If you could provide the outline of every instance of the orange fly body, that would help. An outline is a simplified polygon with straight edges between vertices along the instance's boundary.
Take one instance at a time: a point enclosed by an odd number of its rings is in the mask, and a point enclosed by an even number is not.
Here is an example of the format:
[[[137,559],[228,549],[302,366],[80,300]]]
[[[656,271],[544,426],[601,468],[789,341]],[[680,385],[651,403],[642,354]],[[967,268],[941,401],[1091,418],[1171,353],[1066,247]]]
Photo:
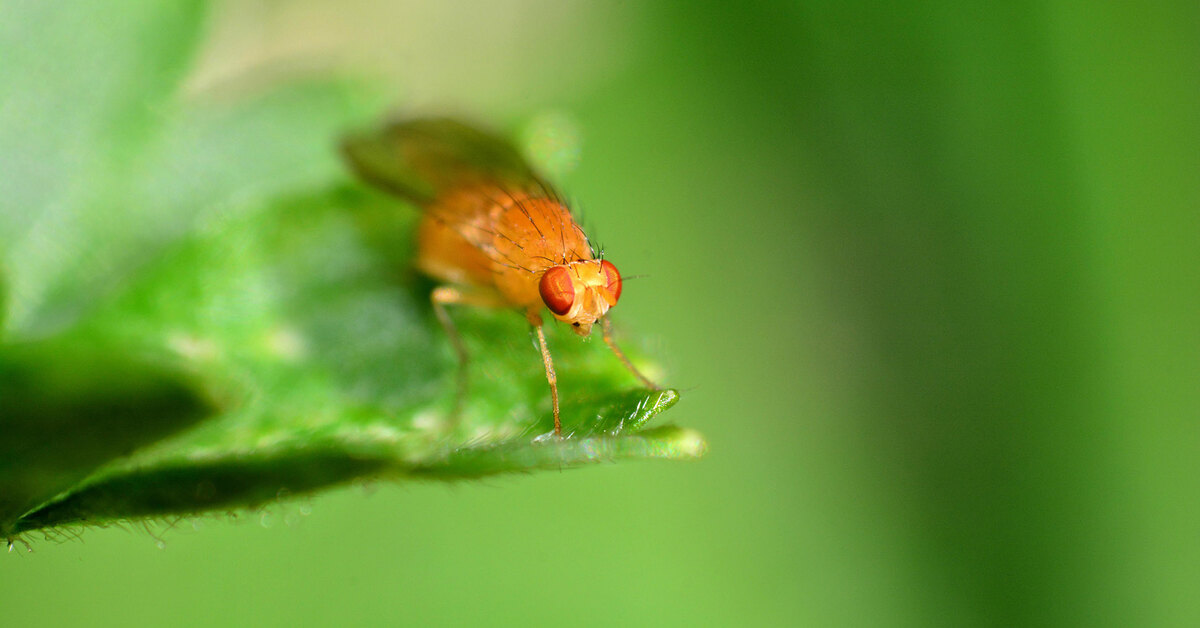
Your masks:
[[[368,182],[417,204],[423,212],[418,232],[417,267],[442,283],[430,294],[436,314],[451,339],[460,360],[458,403],[465,396],[467,352],[446,309],[447,305],[514,308],[522,311],[536,333],[551,393],[555,435],[561,435],[557,378],[542,326],[543,309],[584,337],[599,320],[606,344],[633,374],[651,389],[657,387],[637,370],[614,342],[606,312],[618,302],[622,286],[620,274],[610,261],[596,258],[586,236],[555,189],[538,176],[515,148],[501,139],[451,119],[419,119],[392,124],[379,131],[347,138],[342,150],[355,171]]]

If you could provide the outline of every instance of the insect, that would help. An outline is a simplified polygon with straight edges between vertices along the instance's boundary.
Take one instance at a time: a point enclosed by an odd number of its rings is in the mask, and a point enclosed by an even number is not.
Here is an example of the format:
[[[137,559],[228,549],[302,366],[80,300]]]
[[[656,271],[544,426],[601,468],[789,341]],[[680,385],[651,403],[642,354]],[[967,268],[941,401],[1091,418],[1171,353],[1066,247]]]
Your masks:
[[[604,316],[620,299],[623,281],[615,265],[595,253],[558,192],[536,173],[516,149],[506,141],[450,118],[401,121],[374,132],[348,137],[341,147],[352,168],[367,182],[416,204],[423,212],[418,231],[417,264],[420,270],[443,283],[430,293],[435,313],[451,340],[459,360],[457,415],[466,392],[468,353],[445,307],[452,305],[511,308],[521,311],[536,333],[552,398],[555,435],[561,435],[557,376],[543,329],[543,311],[568,324],[579,336],[588,336],[598,321],[606,344],[630,372],[649,388],[658,388],[635,368],[613,340],[610,320]]]

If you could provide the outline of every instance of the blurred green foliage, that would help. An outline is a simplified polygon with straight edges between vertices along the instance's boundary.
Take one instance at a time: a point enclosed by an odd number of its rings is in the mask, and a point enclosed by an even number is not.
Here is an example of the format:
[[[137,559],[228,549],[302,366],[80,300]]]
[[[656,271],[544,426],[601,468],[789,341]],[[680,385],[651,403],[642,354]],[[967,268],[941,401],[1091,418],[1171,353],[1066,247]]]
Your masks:
[[[83,607],[90,622],[227,623],[232,615],[264,624],[347,621],[521,625],[1193,625],[1200,621],[1196,426],[1200,411],[1200,248],[1200,150],[1200,8],[1193,1],[1121,6],[1057,2],[992,4],[918,1],[901,3],[573,4],[506,4],[495,13],[364,2],[333,16],[314,2],[275,6],[278,37],[342,32],[347,57],[392,62],[396,82],[416,94],[430,75],[459,88],[450,104],[503,118],[550,108],[570,114],[584,137],[579,168],[565,181],[626,273],[651,275],[627,286],[619,314],[659,337],[672,361],[670,382],[687,390],[677,410],[718,444],[702,465],[617,468],[450,492],[439,486],[333,494],[297,511],[264,510],[254,523],[304,520],[289,528],[212,524],[200,535],[172,529],[163,553],[142,535],[105,531],[4,564],[0,606],[15,622],[77,619]],[[48,591],[70,590],[75,608],[28,603]],[[406,49],[425,30],[446,43]],[[127,588],[142,592],[136,605],[113,593]]]

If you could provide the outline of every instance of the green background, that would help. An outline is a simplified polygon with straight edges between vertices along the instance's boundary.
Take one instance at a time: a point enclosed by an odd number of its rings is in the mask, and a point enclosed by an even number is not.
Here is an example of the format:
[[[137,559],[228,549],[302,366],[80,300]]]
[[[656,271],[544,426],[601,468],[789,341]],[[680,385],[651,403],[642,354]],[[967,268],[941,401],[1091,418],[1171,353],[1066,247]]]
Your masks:
[[[516,129],[547,111],[567,117],[581,132],[582,159],[561,181],[622,271],[633,276],[614,315],[662,360],[683,398],[667,417],[706,434],[711,452],[698,463],[636,463],[459,484],[415,483],[356,486],[231,517],[216,516],[146,532],[138,526],[85,531],[77,541],[43,542],[0,559],[0,621],[3,625],[428,624],[544,625],[1191,625],[1200,620],[1200,503],[1195,499],[1200,421],[1200,8],[1193,2],[1122,8],[1067,2],[1011,3],[985,9],[958,2],[669,5],[448,4],[271,2],[222,4],[205,16],[207,35],[186,90],[219,95],[317,74],[348,73],[375,83],[404,111],[460,114]],[[57,28],[87,45],[127,34],[112,20],[60,20]],[[43,105],[71,124],[73,94],[46,93]],[[34,178],[20,190],[28,200],[56,182]],[[23,25],[7,21],[0,37],[19,38]]]

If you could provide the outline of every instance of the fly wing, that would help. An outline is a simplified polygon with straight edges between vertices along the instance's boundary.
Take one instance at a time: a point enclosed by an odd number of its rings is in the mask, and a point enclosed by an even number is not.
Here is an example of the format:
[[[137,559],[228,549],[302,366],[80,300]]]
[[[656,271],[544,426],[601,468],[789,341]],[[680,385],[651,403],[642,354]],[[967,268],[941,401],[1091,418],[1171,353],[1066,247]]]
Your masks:
[[[516,148],[507,141],[456,120],[447,118],[426,118],[393,123],[374,131],[349,136],[342,144],[342,152],[355,172],[367,182],[418,204],[427,205],[450,190],[473,184],[494,184],[511,188],[527,188],[540,184],[540,180]]]

